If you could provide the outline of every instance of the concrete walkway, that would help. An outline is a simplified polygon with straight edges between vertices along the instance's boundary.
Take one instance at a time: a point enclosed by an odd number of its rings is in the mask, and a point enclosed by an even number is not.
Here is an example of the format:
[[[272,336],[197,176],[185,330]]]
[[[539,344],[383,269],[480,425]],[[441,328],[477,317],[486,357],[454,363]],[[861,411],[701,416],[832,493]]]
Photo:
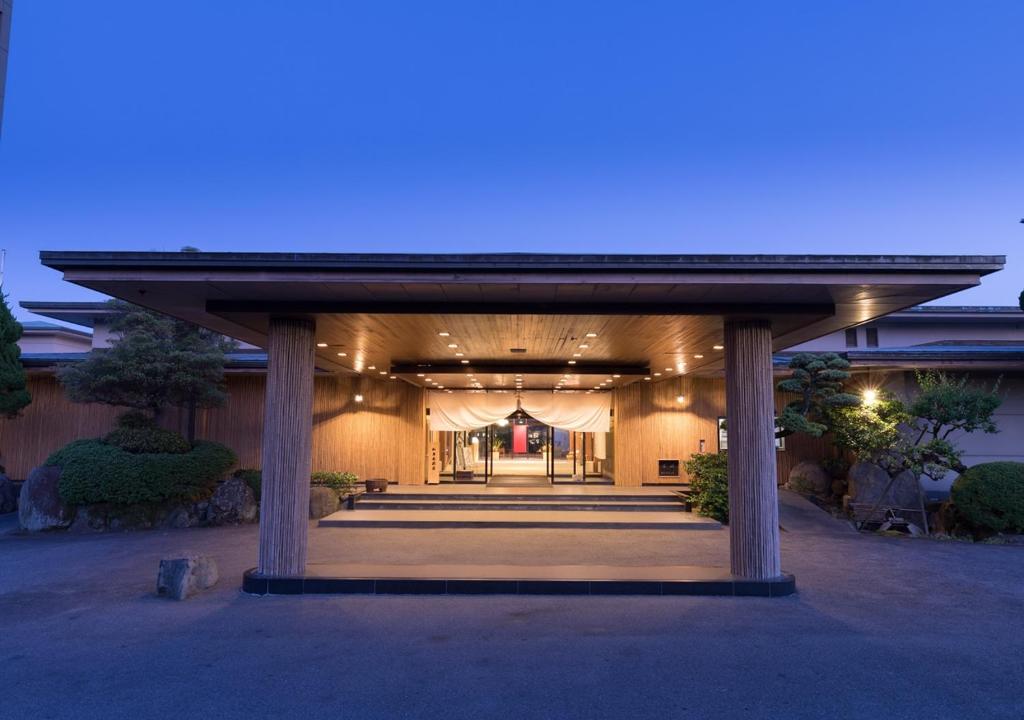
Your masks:
[[[1022,640],[1024,636],[1024,548],[967,544],[790,529],[782,535],[783,567],[797,576],[799,595],[782,599],[674,597],[518,597],[244,596],[237,591],[242,571],[255,563],[256,527],[108,535],[0,536],[0,657],[4,670],[0,716],[13,718],[214,717],[224,720],[259,717],[346,718],[581,718],[871,718],[1020,720],[1024,715]],[[532,530],[373,530],[311,528],[311,561],[350,562],[665,565],[683,563],[728,566],[727,532]],[[222,582],[209,592],[181,604],[153,595],[158,558],[184,549],[212,554],[221,566]]]

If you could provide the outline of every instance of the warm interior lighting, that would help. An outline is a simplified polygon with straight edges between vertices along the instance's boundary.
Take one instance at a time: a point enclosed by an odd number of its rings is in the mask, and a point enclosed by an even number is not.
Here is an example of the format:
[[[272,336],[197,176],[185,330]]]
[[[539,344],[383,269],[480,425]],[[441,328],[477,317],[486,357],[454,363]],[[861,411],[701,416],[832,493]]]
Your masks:
[[[442,337],[446,337],[450,336],[450,333],[446,331],[442,331],[437,334]]]
[[[724,349],[724,346],[719,344],[717,344],[713,346],[714,351],[715,350],[719,350],[719,351]]]
[[[464,353],[460,352],[456,352],[455,355],[457,357],[463,357],[464,355]]]
[[[568,364],[573,365],[577,364],[575,360],[570,360],[569,359]]]
[[[396,376],[392,376],[394,375],[390,376],[389,377],[390,380],[395,380],[396,378]]]
[[[326,343],[321,342],[316,344],[317,346],[318,347],[323,348],[328,346],[327,343]]]
[[[876,404],[878,400],[878,391],[872,387],[863,391],[862,396],[862,403],[866,406],[872,406]]]
[[[642,378],[646,381],[651,381],[652,378],[650,376]]]
[[[693,357],[696,359],[701,359],[705,356],[702,354],[695,354]]]
[[[347,353],[343,352],[339,352],[336,354],[340,357],[347,357]]]
[[[354,401],[357,403],[362,403],[363,401],[363,395],[357,393],[354,397]]]
[[[587,334],[586,332],[586,337],[590,338],[594,338],[597,337],[597,333],[593,332],[588,332]]]
[[[447,347],[453,349],[458,347],[458,344],[454,343],[449,343]]]
[[[685,402],[685,395],[681,394],[680,394],[676,396],[676,399],[677,403],[681,404]]]
[[[470,361],[465,359],[464,359],[459,362],[462,364],[469,364]]]
[[[374,365],[369,365],[367,369],[371,370],[375,370],[376,368],[376,366]]]
[[[614,374],[612,377],[616,379],[621,378],[621,375],[619,374]]]
[[[589,348],[589,344],[580,344],[578,347],[581,349],[585,349]]]
[[[662,373],[658,372],[656,372],[652,374],[656,377],[660,377]]]
[[[508,420],[503,418],[504,419],[499,419],[496,424],[500,427],[505,427],[509,425],[509,421]]]
[[[425,377],[425,374],[421,373],[419,373],[418,372],[417,377]]]

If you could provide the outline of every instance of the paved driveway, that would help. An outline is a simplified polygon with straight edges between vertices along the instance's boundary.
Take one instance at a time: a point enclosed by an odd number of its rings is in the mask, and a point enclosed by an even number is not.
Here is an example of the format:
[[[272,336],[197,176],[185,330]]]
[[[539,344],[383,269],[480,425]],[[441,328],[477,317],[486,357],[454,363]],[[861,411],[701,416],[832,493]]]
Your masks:
[[[783,511],[783,567],[797,575],[799,595],[780,599],[673,597],[249,597],[236,591],[241,571],[254,563],[255,527],[90,536],[0,537],[0,717],[7,718],[494,718],[1024,718],[1024,548],[857,536],[800,506]],[[330,559],[342,554],[370,561],[605,563],[727,563],[726,533],[674,531],[349,530],[313,529],[311,559]],[[217,588],[185,603],[162,600],[152,595],[158,557],[183,548],[209,553],[219,560],[224,578]]]

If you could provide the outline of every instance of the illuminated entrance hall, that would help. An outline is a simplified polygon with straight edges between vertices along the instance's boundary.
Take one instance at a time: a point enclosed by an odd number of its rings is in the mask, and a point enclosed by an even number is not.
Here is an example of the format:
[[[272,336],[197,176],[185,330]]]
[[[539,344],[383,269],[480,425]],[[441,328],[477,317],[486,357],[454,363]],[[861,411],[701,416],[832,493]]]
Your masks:
[[[538,486],[553,483],[568,483],[613,484],[613,477],[608,469],[608,432],[580,432],[550,426],[519,410],[508,417],[481,429],[462,432],[446,432],[441,439],[443,463],[442,482],[474,482],[497,486]]]
[[[730,568],[678,568],[674,577],[629,575],[631,593],[639,580],[649,592],[792,593],[793,581],[781,567],[777,479],[787,473],[796,448],[778,450],[774,435],[777,408],[772,353],[980,284],[980,277],[1003,268],[1002,256],[696,255],[424,255],[259,253],[43,252],[42,260],[72,282],[197,324],[267,350],[267,372],[258,382],[237,381],[263,393],[263,402],[243,411],[231,408],[205,416],[201,430],[210,439],[246,424],[238,456],[263,472],[257,564],[243,586],[253,592],[298,592],[366,586],[307,564],[311,470],[346,470],[367,478],[384,478],[401,488],[441,484],[449,435],[452,472],[475,476],[483,458],[485,480],[517,462],[546,468],[557,483],[561,447],[586,470],[613,481],[615,494],[668,491],[646,486],[685,482],[685,461],[696,453],[726,451],[728,464]],[[530,426],[505,436],[506,457],[491,457],[497,424],[520,411],[544,425],[583,435],[575,445],[538,430],[531,447]],[[495,592],[550,591],[550,577],[539,590],[531,573],[510,578],[498,568],[483,568],[472,578]],[[622,577],[622,568],[587,571],[586,592],[607,590],[603,577]],[[453,575],[421,579],[447,593]],[[564,577],[552,580],[560,588],[580,588]],[[603,459],[596,437],[605,436]]]

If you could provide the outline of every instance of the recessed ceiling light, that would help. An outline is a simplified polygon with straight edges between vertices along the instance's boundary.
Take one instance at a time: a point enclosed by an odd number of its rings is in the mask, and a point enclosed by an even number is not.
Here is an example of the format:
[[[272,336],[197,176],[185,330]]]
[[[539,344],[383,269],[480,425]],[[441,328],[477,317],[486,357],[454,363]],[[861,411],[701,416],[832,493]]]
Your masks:
[[[376,368],[376,366],[374,365],[369,365],[367,369],[371,370],[375,370]]]
[[[455,355],[457,357],[463,357],[464,355],[464,353],[460,352],[456,352]]]
[[[388,374],[387,371],[385,371],[381,370],[380,372],[379,370],[379,374],[383,375],[387,375]]]
[[[392,380],[396,379],[396,376],[390,376],[389,379]]]
[[[703,354],[695,354],[694,357],[696,359],[701,359],[704,357]]]
[[[458,347],[458,344],[454,343],[449,343],[447,347],[453,349]]]
[[[616,379],[621,378],[621,375],[619,374],[614,374],[612,377]]]
[[[666,367],[665,370],[665,372],[671,372],[672,370],[672,368],[670,367]]]
[[[585,349],[589,348],[589,344],[587,344],[583,343],[585,344],[580,344],[578,347],[581,349]]]
[[[715,350],[723,350],[725,346],[721,345],[714,345],[713,348]]]
[[[336,354],[340,357],[347,357],[347,353],[343,352],[339,352]]]
[[[575,365],[576,363],[576,361],[574,360],[569,360],[568,363],[570,365]]]
[[[596,390],[600,389],[600,386],[594,386],[593,389]]]
[[[590,338],[594,338],[597,337],[597,333],[592,332],[588,332],[587,334],[586,332],[586,337]]]
[[[427,383],[433,382],[431,378],[425,378],[425,382],[429,382]]]
[[[417,377],[425,377],[425,374],[421,373],[417,374]]]
[[[652,378],[650,377],[644,377],[644,380],[647,381],[651,381]]]
[[[316,343],[317,347],[323,348],[328,346],[327,343],[325,343],[319,342],[321,343]]]
[[[574,353],[573,356],[575,358],[582,357],[582,354],[580,353]]]
[[[444,389],[444,386],[442,385],[437,385],[438,389]]]
[[[658,372],[653,373],[654,376],[661,376],[662,373]]]
[[[460,361],[463,364],[469,364],[469,360],[464,359]]]
[[[446,337],[450,336],[450,333],[446,331],[440,331],[442,332],[438,332],[438,335],[442,337]]]

